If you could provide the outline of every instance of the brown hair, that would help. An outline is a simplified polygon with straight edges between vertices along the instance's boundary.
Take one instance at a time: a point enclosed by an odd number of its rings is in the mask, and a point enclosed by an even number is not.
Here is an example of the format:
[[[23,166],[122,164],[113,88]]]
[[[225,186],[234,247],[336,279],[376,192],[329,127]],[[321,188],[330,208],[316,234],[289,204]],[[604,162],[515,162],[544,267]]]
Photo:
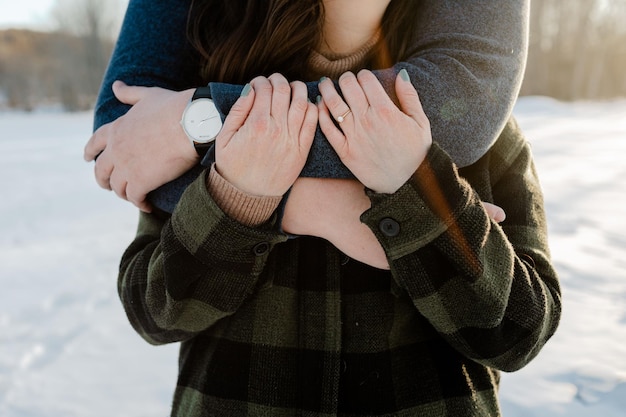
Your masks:
[[[267,76],[278,71],[289,79],[304,79],[309,53],[320,43],[324,18],[323,0],[193,0],[189,11],[188,34],[191,42],[205,60],[201,75],[204,81],[216,81],[241,84],[247,82],[257,75]],[[405,58],[413,39],[417,0],[391,0],[383,18],[381,40],[374,49],[368,68],[375,69],[386,68]]]

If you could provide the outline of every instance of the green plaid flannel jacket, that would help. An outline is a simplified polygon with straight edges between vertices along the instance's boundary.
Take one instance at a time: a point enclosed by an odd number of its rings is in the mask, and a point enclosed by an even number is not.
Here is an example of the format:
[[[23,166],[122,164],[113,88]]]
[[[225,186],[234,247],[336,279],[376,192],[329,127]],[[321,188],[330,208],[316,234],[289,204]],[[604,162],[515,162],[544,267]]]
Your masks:
[[[225,216],[207,192],[204,175],[190,185],[170,218],[141,213],[137,236],[123,256],[118,284],[120,296],[131,324],[144,339],[153,344],[180,342],[179,374],[172,410],[172,416],[499,416],[497,393],[500,370],[515,371],[531,361],[556,330],[561,310],[559,282],[550,260],[542,195],[529,146],[512,120],[489,152],[475,164],[458,171],[445,152],[434,143],[426,159],[408,182],[392,195],[368,193],[372,206],[361,218],[375,233],[388,256],[391,271],[382,271],[348,259],[325,240],[309,237],[288,240],[272,223],[250,229]],[[493,202],[504,209],[508,217],[501,225],[489,220],[480,200]]]

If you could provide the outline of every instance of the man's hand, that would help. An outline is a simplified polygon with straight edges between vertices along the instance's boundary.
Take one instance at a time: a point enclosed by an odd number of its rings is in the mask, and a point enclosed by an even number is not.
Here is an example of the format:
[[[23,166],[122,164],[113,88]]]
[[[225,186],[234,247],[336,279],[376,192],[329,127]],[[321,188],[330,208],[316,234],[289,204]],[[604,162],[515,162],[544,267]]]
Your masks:
[[[95,175],[97,183],[103,188],[114,191],[118,196],[131,202],[144,211],[149,212],[152,208],[145,198],[149,192],[178,177],[194,166],[198,161],[197,153],[181,127],[180,120],[185,107],[193,93],[193,90],[177,92],[156,87],[129,86],[118,80],[113,85],[114,94],[122,102],[133,106],[127,113],[116,120],[99,128],[85,145],[84,156],[86,161],[95,160]]]

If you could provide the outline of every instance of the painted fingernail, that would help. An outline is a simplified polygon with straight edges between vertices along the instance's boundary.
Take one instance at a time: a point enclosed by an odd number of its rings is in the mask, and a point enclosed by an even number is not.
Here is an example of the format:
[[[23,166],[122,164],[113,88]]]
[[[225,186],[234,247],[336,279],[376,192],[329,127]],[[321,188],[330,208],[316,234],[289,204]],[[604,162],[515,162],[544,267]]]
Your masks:
[[[322,76],[319,81],[319,83],[320,83],[328,79],[328,77],[324,76]]]
[[[403,68],[399,73],[400,76],[403,81],[405,81],[409,82],[410,80],[408,72]]]
[[[245,97],[248,96],[251,90],[252,89],[250,84],[248,82],[243,88],[241,92],[241,97]]]
[[[316,103],[319,104],[320,104],[322,99],[321,95],[317,95],[316,99]]]

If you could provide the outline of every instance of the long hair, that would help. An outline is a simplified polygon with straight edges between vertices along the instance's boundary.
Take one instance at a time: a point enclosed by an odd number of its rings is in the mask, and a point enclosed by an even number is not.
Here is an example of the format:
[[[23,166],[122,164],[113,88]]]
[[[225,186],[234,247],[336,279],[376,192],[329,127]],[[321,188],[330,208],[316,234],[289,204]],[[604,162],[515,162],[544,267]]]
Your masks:
[[[323,0],[192,0],[189,15],[187,32],[191,42],[203,58],[202,79],[206,81],[216,81],[243,84],[259,74],[267,76],[278,71],[290,80],[305,78],[308,58],[312,50],[320,44],[324,19]],[[392,0],[383,17],[381,41],[375,47],[368,67],[372,69],[387,68],[405,57],[413,39],[418,0]]]

